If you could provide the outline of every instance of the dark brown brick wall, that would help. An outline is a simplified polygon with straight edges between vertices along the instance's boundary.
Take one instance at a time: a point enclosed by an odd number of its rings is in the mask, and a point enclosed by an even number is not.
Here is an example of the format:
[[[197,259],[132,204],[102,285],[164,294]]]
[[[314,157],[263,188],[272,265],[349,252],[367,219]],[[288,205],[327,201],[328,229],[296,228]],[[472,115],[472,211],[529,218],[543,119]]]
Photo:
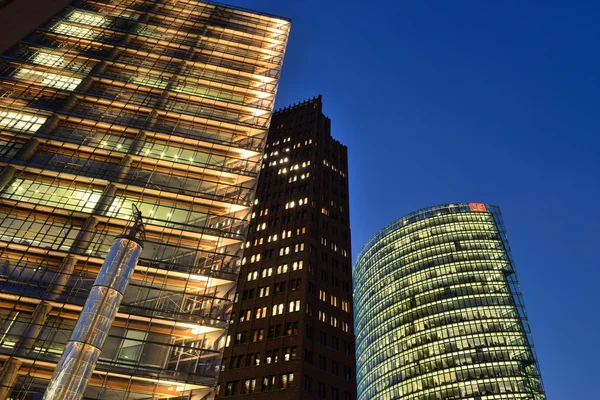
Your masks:
[[[63,9],[72,1],[70,0],[13,0],[3,5],[0,2],[0,53],[3,53],[36,28],[44,23]]]

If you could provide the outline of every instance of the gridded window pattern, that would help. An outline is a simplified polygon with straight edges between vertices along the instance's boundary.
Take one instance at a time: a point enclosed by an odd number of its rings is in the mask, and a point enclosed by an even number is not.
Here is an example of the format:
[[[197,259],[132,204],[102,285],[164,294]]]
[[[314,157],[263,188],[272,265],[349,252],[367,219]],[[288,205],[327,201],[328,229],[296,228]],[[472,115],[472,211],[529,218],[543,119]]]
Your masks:
[[[428,208],[402,218],[382,230],[364,246],[357,259],[354,274],[356,326],[358,399],[405,399],[416,400],[474,398],[479,399],[527,399],[544,400],[545,396],[506,235],[499,208],[477,203],[461,203]]]
[[[143,251],[84,397],[109,400],[163,398],[212,399],[221,360],[243,244],[290,27],[287,19],[193,0],[76,0],[0,58],[0,369],[0,398],[41,398],[114,238],[128,226],[134,205],[142,211],[147,235]],[[255,379],[221,387],[221,391],[239,394],[264,390],[264,381]],[[280,386],[290,386],[294,376],[277,377]],[[290,312],[300,310],[296,303],[287,306]]]

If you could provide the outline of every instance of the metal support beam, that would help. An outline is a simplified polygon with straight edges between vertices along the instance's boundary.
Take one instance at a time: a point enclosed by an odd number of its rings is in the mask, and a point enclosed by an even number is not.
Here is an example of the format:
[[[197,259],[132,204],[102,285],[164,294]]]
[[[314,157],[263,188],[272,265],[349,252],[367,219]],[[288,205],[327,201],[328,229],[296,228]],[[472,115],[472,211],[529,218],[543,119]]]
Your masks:
[[[0,374],[0,400],[6,400],[13,390],[15,385],[18,378],[18,373],[20,368],[22,364],[22,361],[16,358],[10,358],[4,365]]]
[[[22,356],[26,356],[33,347],[50,313],[52,307],[48,302],[42,301],[35,309],[32,318],[17,346],[17,355]]]
[[[118,180],[122,180],[126,177],[129,172],[131,165],[132,161],[132,157],[129,155],[125,155],[121,161],[120,166],[117,177]]]
[[[86,220],[81,230],[75,239],[71,247],[71,251],[75,253],[84,253],[88,249],[94,235],[98,222],[99,222],[97,218],[93,216],[89,216]]]
[[[16,168],[10,165],[6,165],[0,172],[0,192],[2,192],[10,183],[14,177],[14,176],[16,172]]]
[[[116,192],[117,188],[113,183],[109,183],[104,189],[101,196],[96,205],[94,209],[93,214],[100,215],[105,215],[115,197]]]
[[[14,159],[25,161],[30,161],[33,156],[37,150],[38,146],[39,146],[40,142],[37,138],[30,138],[16,154],[15,153]]]

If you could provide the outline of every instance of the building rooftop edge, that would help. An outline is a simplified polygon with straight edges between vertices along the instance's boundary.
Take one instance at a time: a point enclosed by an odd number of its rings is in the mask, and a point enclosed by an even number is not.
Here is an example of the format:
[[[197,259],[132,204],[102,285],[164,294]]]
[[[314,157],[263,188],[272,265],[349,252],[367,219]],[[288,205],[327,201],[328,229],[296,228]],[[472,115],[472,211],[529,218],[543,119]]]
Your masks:
[[[216,1],[208,0],[198,0],[199,3],[205,3],[232,9],[242,11],[248,12],[256,14],[263,16],[275,18],[283,20],[291,23],[291,18],[278,15],[264,12],[260,11],[239,6],[235,6],[228,4]]]
[[[322,95],[320,94],[316,96],[300,102],[289,105],[274,111],[273,114],[277,114],[288,111],[293,110],[301,106],[307,105],[316,102],[322,102]]]
[[[411,219],[419,220],[427,216],[427,214],[444,209],[455,209],[459,212],[470,212],[470,204],[484,204],[487,209],[494,209],[499,211],[499,207],[495,205],[483,203],[456,202],[458,203],[447,203],[424,208],[405,215],[397,219],[380,230],[374,235],[363,245],[358,253],[354,264],[357,264],[362,257],[373,245],[384,237],[389,233],[400,227],[398,226]]]

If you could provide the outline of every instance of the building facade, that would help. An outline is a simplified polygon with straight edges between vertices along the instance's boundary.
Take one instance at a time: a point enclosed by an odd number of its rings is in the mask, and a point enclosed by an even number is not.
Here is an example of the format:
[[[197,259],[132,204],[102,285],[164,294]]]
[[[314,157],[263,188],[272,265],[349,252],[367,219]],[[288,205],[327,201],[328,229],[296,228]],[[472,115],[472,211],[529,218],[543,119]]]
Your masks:
[[[41,0],[0,0],[0,55],[16,44],[28,34],[51,18],[69,4],[72,0],[55,0],[51,1]]]
[[[41,399],[112,242],[130,222],[134,204],[142,211],[146,238],[142,252],[84,397],[98,399],[209,399],[214,393],[249,219],[290,25],[284,18],[192,0],[75,0],[4,52],[0,64],[0,399]],[[6,3],[5,8],[24,1]]]
[[[322,102],[320,97],[278,111],[273,116],[243,258],[239,282],[219,380],[219,398],[284,399],[318,399],[349,400],[355,398],[355,366],[351,283],[347,148],[330,136],[330,121],[322,112]]]
[[[357,344],[357,365],[358,399],[401,399],[420,400],[443,399],[546,399],[508,241],[499,208],[479,203],[458,203],[427,208],[401,218],[382,230],[365,245],[357,258],[354,269],[355,309]]]

